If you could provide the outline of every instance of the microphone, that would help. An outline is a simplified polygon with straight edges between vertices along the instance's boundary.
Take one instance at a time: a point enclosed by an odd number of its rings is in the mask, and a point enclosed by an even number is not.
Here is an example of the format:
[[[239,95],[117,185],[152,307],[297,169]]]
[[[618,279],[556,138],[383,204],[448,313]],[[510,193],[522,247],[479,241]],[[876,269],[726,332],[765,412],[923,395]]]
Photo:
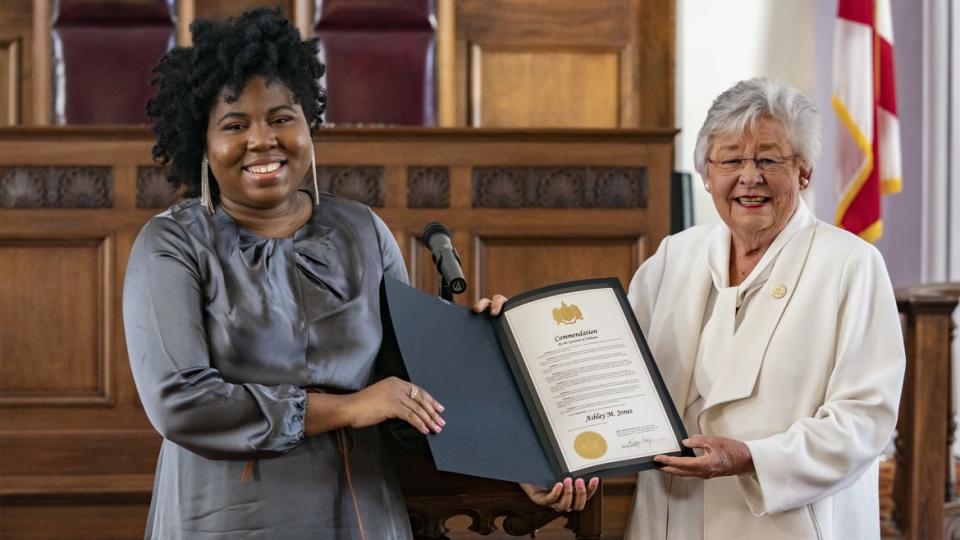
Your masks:
[[[431,250],[433,260],[442,278],[442,286],[448,288],[452,293],[461,294],[468,288],[460,263],[460,257],[452,244],[449,228],[438,222],[431,222],[425,228],[422,235],[422,242]]]

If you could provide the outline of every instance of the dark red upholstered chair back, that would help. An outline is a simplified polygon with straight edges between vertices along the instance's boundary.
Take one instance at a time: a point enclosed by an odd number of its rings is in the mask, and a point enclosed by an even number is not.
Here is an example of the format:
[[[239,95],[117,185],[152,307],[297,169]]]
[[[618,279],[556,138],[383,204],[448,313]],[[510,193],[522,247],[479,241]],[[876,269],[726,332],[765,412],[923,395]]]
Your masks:
[[[435,34],[434,3],[430,0],[317,0],[315,33],[320,39],[327,68],[325,79],[328,96],[327,122],[337,124],[374,124],[435,125]]]
[[[153,79],[152,69],[163,53],[174,45],[175,30],[171,9],[166,0],[60,0],[53,3],[55,10],[51,18],[53,46],[53,77],[54,121],[59,124],[87,124],[94,123],[127,124],[146,123],[145,103],[154,94],[149,81]]]

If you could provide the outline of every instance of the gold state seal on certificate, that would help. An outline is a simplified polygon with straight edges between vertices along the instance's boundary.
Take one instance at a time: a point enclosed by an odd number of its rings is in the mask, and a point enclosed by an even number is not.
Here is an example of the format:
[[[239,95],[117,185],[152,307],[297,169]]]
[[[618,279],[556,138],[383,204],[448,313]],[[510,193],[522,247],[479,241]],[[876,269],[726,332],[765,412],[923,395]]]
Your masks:
[[[586,459],[597,459],[603,456],[607,450],[607,444],[602,435],[592,431],[586,431],[579,434],[574,441],[574,450],[582,457]]]

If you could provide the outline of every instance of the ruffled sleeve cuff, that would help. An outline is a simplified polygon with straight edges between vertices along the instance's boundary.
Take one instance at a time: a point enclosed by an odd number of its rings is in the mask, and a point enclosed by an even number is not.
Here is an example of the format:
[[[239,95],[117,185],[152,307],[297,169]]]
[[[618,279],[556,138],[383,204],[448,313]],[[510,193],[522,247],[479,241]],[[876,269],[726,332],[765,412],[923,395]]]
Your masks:
[[[258,445],[255,441],[254,446],[259,446],[259,451],[281,454],[288,452],[300,444],[304,438],[305,418],[307,398],[307,391],[291,385],[289,392],[283,397],[277,397],[268,404],[262,402],[261,406],[267,405],[266,409],[270,432]],[[273,409],[273,413],[269,413],[269,409]],[[272,417],[275,421],[269,421]]]

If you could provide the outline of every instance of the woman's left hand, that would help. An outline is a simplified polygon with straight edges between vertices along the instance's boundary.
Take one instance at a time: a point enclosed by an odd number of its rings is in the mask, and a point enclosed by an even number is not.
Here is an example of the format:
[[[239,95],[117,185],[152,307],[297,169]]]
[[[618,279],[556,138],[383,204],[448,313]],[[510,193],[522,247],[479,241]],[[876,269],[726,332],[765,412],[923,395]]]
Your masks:
[[[732,439],[722,437],[699,435],[695,435],[683,441],[684,445],[690,448],[698,448],[703,450],[703,454],[696,457],[678,457],[663,455],[655,456],[654,461],[665,465],[660,470],[665,473],[681,476],[702,478],[706,479],[715,477],[737,475],[755,471],[749,447],[745,443]]]
[[[503,304],[508,300],[505,296],[498,294],[494,294],[491,299],[483,298],[476,303],[473,308],[474,312],[481,313],[488,309],[491,316],[498,316],[502,309]]]

